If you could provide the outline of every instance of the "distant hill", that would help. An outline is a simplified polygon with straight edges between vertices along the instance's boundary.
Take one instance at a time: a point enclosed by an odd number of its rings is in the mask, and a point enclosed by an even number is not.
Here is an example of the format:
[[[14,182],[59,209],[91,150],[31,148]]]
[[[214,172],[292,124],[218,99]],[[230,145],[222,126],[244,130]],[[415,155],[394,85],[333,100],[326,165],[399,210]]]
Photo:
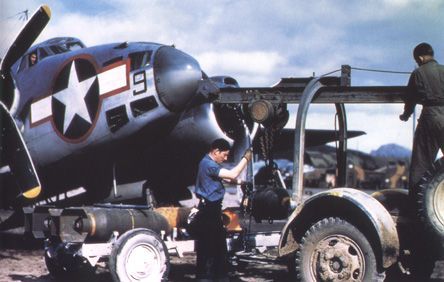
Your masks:
[[[411,150],[397,144],[391,143],[392,144],[388,144],[380,146],[377,150],[372,150],[370,153],[371,156],[381,158],[403,159],[409,159],[411,155]]]

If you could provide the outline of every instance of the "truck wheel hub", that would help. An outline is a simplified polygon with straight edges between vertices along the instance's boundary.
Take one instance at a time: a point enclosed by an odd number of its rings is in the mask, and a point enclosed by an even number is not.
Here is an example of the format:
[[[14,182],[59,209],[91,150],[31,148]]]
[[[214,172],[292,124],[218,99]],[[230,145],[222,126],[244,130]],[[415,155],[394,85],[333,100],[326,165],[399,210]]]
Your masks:
[[[362,281],[365,270],[365,258],[359,246],[351,239],[345,236],[339,235],[334,236],[330,236],[322,240],[318,243],[313,257],[312,258],[312,269],[318,272],[316,276],[322,281]]]

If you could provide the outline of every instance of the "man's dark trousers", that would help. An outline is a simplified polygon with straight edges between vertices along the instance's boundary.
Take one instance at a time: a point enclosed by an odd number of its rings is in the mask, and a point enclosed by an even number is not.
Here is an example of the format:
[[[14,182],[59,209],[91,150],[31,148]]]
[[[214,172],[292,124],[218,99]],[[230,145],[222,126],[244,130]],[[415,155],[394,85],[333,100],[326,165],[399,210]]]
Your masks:
[[[412,164],[410,172],[409,182],[410,192],[414,188],[426,171],[430,170],[435,159],[439,148],[444,153],[444,115],[433,113],[423,113],[420,117],[415,133],[412,156],[411,163]]]
[[[228,273],[227,260],[226,231],[223,225],[222,218],[222,200],[212,202],[204,200],[201,200],[198,207],[199,211],[199,225],[202,229],[197,236],[195,243],[195,247],[197,258],[196,278],[201,279],[218,279],[227,277]]]

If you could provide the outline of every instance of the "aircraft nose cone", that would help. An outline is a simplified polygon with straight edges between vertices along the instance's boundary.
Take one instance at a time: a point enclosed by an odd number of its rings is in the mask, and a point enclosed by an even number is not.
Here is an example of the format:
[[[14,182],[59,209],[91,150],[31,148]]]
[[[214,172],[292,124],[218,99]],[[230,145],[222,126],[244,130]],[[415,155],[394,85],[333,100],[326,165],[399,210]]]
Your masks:
[[[198,86],[198,82],[202,77],[202,72],[198,62],[192,57],[170,46],[162,46],[156,53],[154,59],[154,73],[156,89],[161,101],[169,111],[177,112],[183,110],[195,94]]]

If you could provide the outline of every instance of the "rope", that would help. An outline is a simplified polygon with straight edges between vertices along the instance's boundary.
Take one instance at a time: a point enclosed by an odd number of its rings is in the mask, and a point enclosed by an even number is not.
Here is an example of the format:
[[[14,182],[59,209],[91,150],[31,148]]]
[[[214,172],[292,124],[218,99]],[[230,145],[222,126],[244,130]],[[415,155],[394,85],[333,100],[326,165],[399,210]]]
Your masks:
[[[398,74],[411,74],[411,72],[399,71],[384,70],[374,69],[361,68],[355,67],[351,67],[351,69],[356,70],[362,71],[375,72],[385,73]]]
[[[341,69],[337,69],[337,70],[332,71],[324,74],[319,77],[323,77],[337,72],[341,71]]]
[[[411,74],[411,72],[400,71],[384,70],[378,69],[374,69],[355,67],[351,67],[352,70],[364,71],[373,72],[385,73],[396,74]],[[338,69],[324,74],[319,77],[322,77],[327,76],[337,72],[341,71],[341,69]]]

